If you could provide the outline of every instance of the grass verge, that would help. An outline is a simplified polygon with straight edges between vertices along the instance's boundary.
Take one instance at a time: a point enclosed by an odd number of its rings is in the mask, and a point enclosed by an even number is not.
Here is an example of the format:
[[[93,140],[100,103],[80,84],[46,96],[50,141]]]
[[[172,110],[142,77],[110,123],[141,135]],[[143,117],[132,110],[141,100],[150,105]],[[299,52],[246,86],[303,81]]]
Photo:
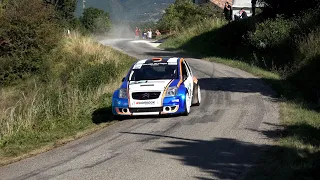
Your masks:
[[[267,83],[275,90],[277,91],[280,101],[280,125],[274,125],[283,127],[284,131],[274,132],[262,132],[265,134],[277,134],[278,141],[275,148],[266,152],[265,156],[260,159],[259,165],[248,175],[246,179],[312,179],[316,176],[320,163],[320,113],[314,110],[299,98],[299,92],[297,92],[289,82],[282,80],[279,74],[262,69],[244,62],[233,60],[214,57],[205,58],[210,61],[223,64],[243,70],[263,79]],[[270,135],[271,138],[274,137]]]
[[[38,152],[42,152],[71,140],[79,137],[106,126],[113,120],[111,114],[111,99],[112,93],[119,85],[120,79],[135,60],[135,59],[111,48],[101,45],[90,38],[81,36],[77,34],[73,35],[62,40],[58,48],[54,49],[48,56],[48,61],[41,70],[42,72],[16,85],[2,88],[0,94],[0,161],[0,165],[29,156]]]
[[[233,24],[226,24],[225,22],[216,20],[208,20],[208,22],[191,27],[169,37],[165,42],[160,45],[161,48],[168,50],[182,51],[189,54],[215,62],[223,64],[243,70],[259,77],[272,87],[277,92],[280,105],[280,125],[273,125],[282,127],[276,132],[260,132],[271,138],[277,138],[276,144],[260,159],[259,164],[245,179],[314,179],[318,173],[316,172],[320,167],[320,114],[315,104],[306,100],[304,92],[309,92],[308,86],[297,86],[283,76],[283,72],[274,70],[270,71],[260,68],[256,65],[264,64],[265,61],[261,61],[252,54],[243,54],[243,48],[238,48],[242,38],[254,23],[254,19],[251,19],[247,22],[236,22]],[[306,84],[313,82],[314,77],[304,76],[302,80]],[[318,46],[314,45],[312,49],[314,53]],[[313,38],[313,42],[318,42],[317,38]],[[311,55],[315,56],[316,52]],[[303,48],[300,43],[300,48]]]

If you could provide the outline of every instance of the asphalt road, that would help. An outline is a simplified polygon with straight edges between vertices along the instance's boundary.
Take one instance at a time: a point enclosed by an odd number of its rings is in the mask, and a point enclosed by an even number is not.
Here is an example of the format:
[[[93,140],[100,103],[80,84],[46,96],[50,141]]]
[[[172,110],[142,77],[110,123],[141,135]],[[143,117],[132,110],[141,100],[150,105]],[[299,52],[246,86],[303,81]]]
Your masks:
[[[275,93],[260,80],[245,72],[223,65],[186,57],[199,81],[202,89],[202,104],[198,107],[192,107],[190,115],[186,117],[146,118],[126,120],[110,126],[94,134],[72,142],[51,151],[0,168],[0,179],[69,179],[135,179],[139,180],[146,179],[240,179],[254,168],[263,151],[272,146],[273,141],[270,135],[278,123],[278,106],[273,97]],[[101,42],[122,50],[135,57],[142,58],[157,56],[176,56],[176,54],[160,50],[145,43],[134,42],[123,39],[116,39]]]

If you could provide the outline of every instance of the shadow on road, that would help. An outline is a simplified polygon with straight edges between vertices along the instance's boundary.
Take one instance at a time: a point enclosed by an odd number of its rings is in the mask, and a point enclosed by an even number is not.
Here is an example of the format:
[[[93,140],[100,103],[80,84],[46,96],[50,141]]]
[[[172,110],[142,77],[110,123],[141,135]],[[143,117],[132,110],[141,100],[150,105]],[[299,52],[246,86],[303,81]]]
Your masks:
[[[218,91],[237,92],[246,93],[259,93],[265,96],[276,98],[277,96],[276,94],[269,86],[265,85],[262,79],[255,78],[225,77],[221,77],[217,78],[201,78],[198,80],[202,90]]]
[[[270,138],[279,139],[281,136],[281,141],[290,141],[293,139],[299,139],[301,144],[296,144],[296,147],[286,146],[270,146],[264,154],[257,161],[257,165],[247,174],[245,179],[290,179],[294,180],[307,179],[314,180],[320,178],[320,152],[313,152],[309,150],[308,146],[312,145],[315,146],[320,146],[320,129],[307,124],[281,126],[283,125],[272,124],[268,123],[267,125],[276,127],[272,130],[264,131],[259,131],[251,129],[248,130],[261,133]]]
[[[110,107],[100,108],[96,110],[92,113],[92,122],[96,124],[98,124],[112,121],[115,118],[113,118],[111,106]]]
[[[149,149],[148,151],[156,153],[171,155],[173,159],[179,160],[185,165],[199,168],[203,172],[209,173],[214,177],[220,179],[272,179],[281,177],[281,179],[315,179],[319,174],[317,170],[320,166],[320,152],[311,153],[306,149],[297,149],[293,147],[282,147],[275,145],[258,145],[227,138],[218,138],[210,140],[202,140],[183,138],[173,136],[149,133],[121,132],[127,134],[146,136],[151,136],[150,140],[167,139],[165,145],[156,149]],[[275,130],[269,131],[257,131],[268,137],[270,136],[278,138],[285,135],[289,137],[294,135],[283,132],[285,131],[280,127],[276,127]],[[310,135],[317,130],[310,126],[305,129],[303,134],[295,134],[295,136],[301,137],[305,136],[305,132],[309,131]],[[209,178],[203,177],[195,177],[195,178],[204,180]],[[298,162],[290,162],[290,160],[295,160]],[[297,128],[295,127],[286,127],[289,128]],[[319,145],[319,141],[315,142]],[[296,166],[289,166],[292,164]]]
[[[156,153],[160,153],[167,154],[175,156],[174,159],[178,159],[188,166],[191,166],[199,168],[204,172],[211,174],[215,177],[222,179],[237,179],[246,169],[251,167],[256,164],[252,160],[257,158],[259,154],[256,153],[264,150],[269,146],[258,146],[251,144],[243,142],[238,141],[233,139],[223,138],[220,138],[208,141],[200,140],[184,141],[178,140],[172,141],[168,141],[165,147],[162,147],[155,150],[149,150]],[[200,177],[195,177],[202,180],[206,178]]]

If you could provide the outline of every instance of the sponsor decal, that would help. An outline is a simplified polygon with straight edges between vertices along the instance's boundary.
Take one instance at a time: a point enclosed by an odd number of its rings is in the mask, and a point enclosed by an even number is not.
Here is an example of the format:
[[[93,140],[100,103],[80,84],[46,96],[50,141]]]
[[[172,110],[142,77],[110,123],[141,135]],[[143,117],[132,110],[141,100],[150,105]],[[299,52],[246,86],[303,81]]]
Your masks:
[[[168,65],[168,63],[160,63],[162,62],[158,63],[146,64],[147,65],[153,66],[164,65]]]
[[[179,99],[175,99],[173,100],[171,101],[173,102],[179,102]]]
[[[130,81],[130,85],[135,84],[147,83],[149,81],[147,80],[142,80],[140,81]]]
[[[136,104],[139,105],[154,105],[155,103],[155,101],[137,101]]]
[[[175,62],[168,62],[168,65],[177,65],[179,63]]]
[[[140,87],[149,86],[154,86],[154,84],[143,84],[145,85],[140,85]]]

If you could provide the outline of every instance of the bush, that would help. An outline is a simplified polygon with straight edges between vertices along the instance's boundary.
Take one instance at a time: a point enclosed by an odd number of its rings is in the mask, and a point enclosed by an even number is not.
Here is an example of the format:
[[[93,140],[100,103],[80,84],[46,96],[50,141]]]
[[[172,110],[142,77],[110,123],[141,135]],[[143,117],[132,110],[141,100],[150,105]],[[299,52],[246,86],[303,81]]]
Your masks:
[[[76,83],[79,87],[81,90],[94,89],[98,88],[101,84],[106,84],[110,82],[110,80],[117,78],[120,75],[118,69],[115,64],[114,62],[106,62],[108,63],[94,65],[90,65],[81,70],[80,71],[76,81],[78,81]]]
[[[37,72],[45,60],[42,56],[52,49],[58,44],[61,37],[61,31],[55,20],[55,13],[53,8],[44,4],[41,0],[17,0],[17,1],[9,1],[0,17],[0,22],[1,26],[0,31],[0,57],[1,63],[5,64],[0,71],[0,82],[3,84],[7,84],[14,80],[24,77]]]
[[[320,104],[320,73],[319,69],[320,65],[320,26],[319,29],[314,30],[305,37],[301,37],[299,41],[297,41],[298,51],[296,58],[295,66],[292,69],[292,73],[288,74],[287,79],[293,83],[304,95],[308,100]]]
[[[320,24],[320,11],[316,10],[310,11],[311,10],[305,12],[301,11],[299,16],[289,17],[291,18],[286,18],[283,16],[279,16],[276,18],[271,18],[264,21],[256,24],[253,30],[248,32],[249,36],[248,36],[247,40],[255,53],[258,59],[264,59],[265,61],[266,68],[272,69],[273,68],[280,69],[284,69],[285,71],[280,73],[284,76],[286,76],[292,72],[301,61],[303,61],[298,53],[299,52],[300,42],[296,39],[302,39],[306,37],[311,31],[317,28]]]
[[[163,31],[174,31],[181,30],[181,29],[189,27],[206,19],[219,16],[213,9],[217,9],[212,3],[208,3],[202,6],[196,5],[190,0],[178,0],[173,4],[169,5],[169,7],[167,8],[165,13],[161,19],[158,24],[159,29]]]
[[[76,10],[77,0],[43,0],[46,2],[54,6],[58,13],[61,17],[64,20],[69,21],[73,19],[74,19],[74,11]]]
[[[271,19],[270,19],[258,24],[255,31],[250,33],[250,37],[249,38],[251,45],[258,49],[263,48],[274,48],[280,46],[282,46],[284,42],[285,44],[290,38],[291,34],[290,34],[295,25],[295,23],[287,19],[285,19],[281,17],[280,17],[275,20]]]

